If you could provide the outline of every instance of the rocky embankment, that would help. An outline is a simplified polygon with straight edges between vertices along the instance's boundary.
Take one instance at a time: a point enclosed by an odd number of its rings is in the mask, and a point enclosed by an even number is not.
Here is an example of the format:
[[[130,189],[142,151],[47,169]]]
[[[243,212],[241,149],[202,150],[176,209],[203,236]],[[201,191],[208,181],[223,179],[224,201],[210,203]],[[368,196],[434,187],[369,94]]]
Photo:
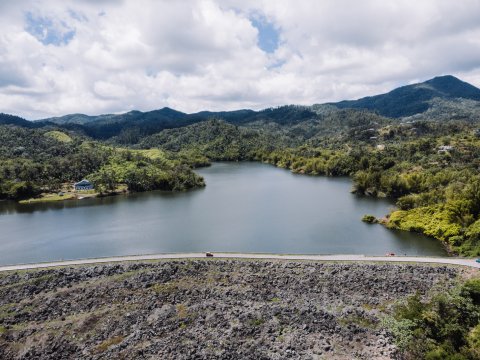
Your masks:
[[[416,292],[427,294],[453,285],[462,271],[455,267],[415,265],[331,263],[288,261],[206,259],[127,263],[0,273],[0,358],[5,359],[136,359],[148,358],[169,359],[384,359],[395,358],[395,347],[388,333],[381,325],[381,320],[396,301]]]

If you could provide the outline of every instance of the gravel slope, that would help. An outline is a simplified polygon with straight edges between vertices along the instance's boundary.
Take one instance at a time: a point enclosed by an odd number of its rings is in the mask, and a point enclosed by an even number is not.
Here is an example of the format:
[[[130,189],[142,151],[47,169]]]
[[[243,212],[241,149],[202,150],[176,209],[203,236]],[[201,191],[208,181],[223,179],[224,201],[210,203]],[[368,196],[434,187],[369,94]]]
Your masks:
[[[458,267],[402,264],[364,264],[283,260],[184,259],[144,262],[91,265],[0,273],[0,354],[2,359],[151,359],[323,359],[395,359],[395,348],[386,330],[382,329],[380,320],[396,301],[418,291],[422,294],[452,286],[466,270]]]

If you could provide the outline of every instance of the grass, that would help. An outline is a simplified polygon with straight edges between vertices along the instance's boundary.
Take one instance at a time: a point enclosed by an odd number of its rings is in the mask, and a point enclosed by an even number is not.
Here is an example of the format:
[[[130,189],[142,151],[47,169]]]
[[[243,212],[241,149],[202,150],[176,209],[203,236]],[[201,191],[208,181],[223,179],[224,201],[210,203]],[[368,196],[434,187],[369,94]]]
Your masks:
[[[105,145],[101,145],[103,149],[111,150],[115,150],[121,152],[125,152],[129,151],[134,154],[139,154],[153,160],[162,159],[166,159],[165,154],[164,152],[159,149],[131,149],[120,147],[113,147]]]
[[[260,326],[265,323],[265,320],[263,318],[259,318],[257,319],[253,319],[249,321],[249,325],[252,326],[256,327]]]
[[[116,345],[122,342],[124,338],[123,336],[117,336],[113,337],[104,341],[95,348],[94,352],[97,353],[102,353],[108,350],[108,348],[114,345]]]
[[[179,319],[183,319],[187,318],[189,314],[188,315],[188,310],[186,306],[187,305],[182,304],[178,304],[177,306],[176,304],[177,316]]]
[[[62,132],[58,131],[49,131],[44,134],[45,137],[48,137],[56,140],[63,143],[68,143],[72,142],[72,138],[68,135]]]
[[[361,327],[365,328],[376,329],[378,326],[378,324],[371,320],[367,318],[361,316],[355,315],[354,315],[347,317],[338,319],[338,322],[343,325],[355,324]]]
[[[117,184],[117,188],[116,186],[115,192],[124,192],[128,190],[128,186],[125,184],[119,184],[118,186]]]
[[[164,283],[158,283],[154,285],[149,288],[158,294],[163,294],[167,295],[180,290],[190,289],[201,284],[208,284],[208,281],[206,279],[198,277],[197,278],[190,276],[186,275],[181,277],[177,279],[172,279],[171,281]]]
[[[151,287],[151,288],[155,293],[160,294],[160,293],[165,294],[170,294],[176,291],[177,290],[177,286],[175,283],[169,282],[168,283],[156,284]]]
[[[364,303],[363,305],[362,303],[362,308],[363,308],[368,311],[375,309],[376,308],[372,305],[368,303]]]
[[[50,280],[54,278],[56,276],[53,274],[47,274],[35,277],[34,277],[27,280],[20,280],[22,281],[12,283],[2,286],[2,290],[10,289],[27,285],[32,284],[37,286]],[[6,304],[8,305],[0,306],[0,311],[4,306],[8,306],[10,304]]]
[[[135,150],[133,151],[141,154],[146,157],[154,160],[157,159],[165,159],[165,155],[164,154],[161,150],[157,149],[150,149],[146,150]]]
[[[81,194],[97,194],[96,190],[92,189],[93,190],[76,190],[76,193]]]
[[[29,305],[24,307],[20,310],[16,311],[13,310],[14,306],[14,304],[8,304],[1,307],[0,308],[0,321],[3,321],[8,318],[14,318],[16,314],[17,315],[22,314],[30,314],[34,309],[33,305]],[[22,322],[20,322],[15,325],[25,326],[24,325],[26,324]],[[28,323],[28,320],[25,322]]]
[[[26,200],[22,200],[18,203],[23,204],[39,203],[44,202],[51,202],[62,201],[71,199],[75,198],[75,194],[65,194],[61,196],[57,194],[44,194],[42,197],[38,198],[33,198]]]
[[[0,320],[11,316],[15,313],[14,312],[12,309],[14,308],[15,304],[6,304],[1,306],[0,307]]]
[[[153,269],[147,268],[145,269],[143,268],[139,269],[127,271],[126,271],[122,273],[114,275],[111,275],[107,277],[108,281],[123,281],[134,276],[139,274],[148,272],[152,270]]]

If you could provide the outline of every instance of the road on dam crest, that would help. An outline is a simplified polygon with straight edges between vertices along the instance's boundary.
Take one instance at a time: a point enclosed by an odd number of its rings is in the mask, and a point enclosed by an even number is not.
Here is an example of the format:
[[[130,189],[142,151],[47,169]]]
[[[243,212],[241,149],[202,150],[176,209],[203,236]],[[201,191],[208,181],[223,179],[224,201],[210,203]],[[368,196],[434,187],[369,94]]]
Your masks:
[[[233,259],[265,259],[288,260],[332,261],[372,262],[396,262],[420,263],[443,264],[465,266],[475,268],[480,268],[480,264],[473,259],[448,257],[423,257],[401,256],[375,256],[353,255],[291,255],[269,254],[239,253],[213,253],[214,258]],[[0,272],[9,271],[55,267],[60,266],[83,265],[130,261],[156,260],[167,259],[190,259],[205,258],[207,253],[175,253],[173,254],[163,254],[141,255],[124,256],[88,259],[71,260],[30,264],[24,264],[4,266],[0,266]]]

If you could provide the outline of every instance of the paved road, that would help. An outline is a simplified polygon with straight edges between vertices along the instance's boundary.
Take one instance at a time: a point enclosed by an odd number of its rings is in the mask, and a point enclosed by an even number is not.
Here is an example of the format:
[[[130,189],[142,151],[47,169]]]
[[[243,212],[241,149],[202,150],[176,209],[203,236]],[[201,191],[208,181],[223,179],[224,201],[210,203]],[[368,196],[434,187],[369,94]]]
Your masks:
[[[405,262],[422,263],[445,264],[459,265],[476,268],[480,268],[480,263],[476,263],[474,259],[435,257],[415,257],[401,256],[389,257],[375,256],[353,255],[289,255],[267,254],[229,253],[214,253],[215,258],[232,258],[255,259],[273,259],[296,260],[333,261],[340,261],[369,262],[373,261],[386,262]],[[205,258],[205,253],[179,253],[175,254],[162,254],[146,255],[124,256],[104,258],[75,260],[30,264],[13,265],[0,267],[0,272],[5,271],[31,269],[36,269],[50,267],[75,265],[94,264],[128,261],[167,259]]]

